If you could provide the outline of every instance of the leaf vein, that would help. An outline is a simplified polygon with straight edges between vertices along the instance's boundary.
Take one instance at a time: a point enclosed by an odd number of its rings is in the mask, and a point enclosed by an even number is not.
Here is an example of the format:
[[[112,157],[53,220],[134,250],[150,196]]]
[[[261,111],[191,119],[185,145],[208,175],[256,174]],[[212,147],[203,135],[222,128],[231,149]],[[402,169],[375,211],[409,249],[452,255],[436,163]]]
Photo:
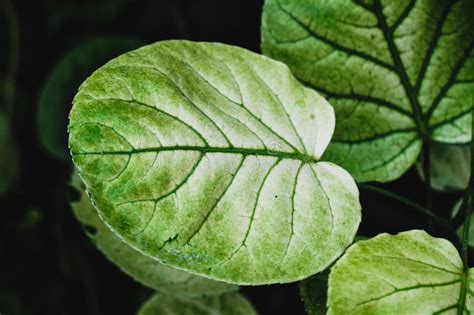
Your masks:
[[[345,53],[350,56],[353,55],[359,57],[363,59],[371,62],[390,71],[394,72],[395,70],[394,66],[374,57],[363,52],[358,51],[344,46],[323,36],[320,35],[311,29],[289,11],[283,8],[283,6],[277,0],[276,2],[280,10],[286,14],[299,26],[315,39],[316,39],[328,45],[334,49],[341,51]]]

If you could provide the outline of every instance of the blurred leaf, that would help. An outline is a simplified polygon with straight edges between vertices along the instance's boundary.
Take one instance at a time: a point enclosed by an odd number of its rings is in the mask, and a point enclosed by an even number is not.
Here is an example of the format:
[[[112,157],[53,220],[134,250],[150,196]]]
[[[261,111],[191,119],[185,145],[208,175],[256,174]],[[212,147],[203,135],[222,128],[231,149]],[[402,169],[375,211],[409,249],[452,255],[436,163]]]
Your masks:
[[[329,268],[327,270],[321,273],[304,280],[300,284],[300,295],[304,303],[306,311],[308,315],[325,315],[327,311],[327,294],[328,284]]]
[[[130,0],[103,0],[99,1],[63,1],[59,4],[53,2],[50,6],[49,27],[49,33],[55,33],[64,25],[76,21],[84,23],[99,23],[106,24],[110,23],[118,16],[121,11]]]
[[[131,39],[114,37],[104,37],[87,41],[71,50],[56,64],[47,80],[44,84],[39,96],[38,101],[37,126],[40,139],[43,145],[49,153],[58,158],[69,161],[70,157],[67,147],[67,129],[68,113],[72,106],[72,100],[78,89],[80,84],[98,68],[111,59],[125,52],[136,48],[142,44],[140,41]]]
[[[94,231],[88,233],[91,238],[99,250],[112,262],[128,275],[145,285],[159,291],[171,294],[176,294],[193,296],[198,295],[213,295],[238,290],[237,286],[211,280],[163,265],[157,261],[142,254],[126,244],[117,236],[103,223],[94,207],[91,203],[85,192],[84,185],[75,171],[70,184],[79,192],[78,200],[70,202],[75,215],[81,223],[92,228]]]
[[[41,212],[38,210],[34,208],[28,208],[25,214],[23,221],[18,224],[17,228],[20,230],[31,230],[37,227],[40,222],[41,222],[42,216]]]
[[[10,290],[0,290],[0,314],[11,315],[18,315],[29,314],[25,309],[20,297],[16,291]]]
[[[256,315],[257,313],[249,301],[242,295],[238,293],[229,293],[218,296],[195,298],[181,298],[169,296],[158,293],[153,296],[146,302],[142,306],[138,312],[138,315]]]
[[[12,137],[12,133],[11,126],[6,116],[0,109],[0,195],[1,195],[8,191],[14,183],[17,177],[19,172],[18,161],[18,150],[16,145]]]
[[[441,191],[454,191],[465,190],[468,186],[469,181],[471,160],[470,159],[470,144],[462,145],[450,145],[433,142],[430,146],[431,184],[431,188]],[[417,161],[417,172],[424,181],[423,167],[421,161]]]

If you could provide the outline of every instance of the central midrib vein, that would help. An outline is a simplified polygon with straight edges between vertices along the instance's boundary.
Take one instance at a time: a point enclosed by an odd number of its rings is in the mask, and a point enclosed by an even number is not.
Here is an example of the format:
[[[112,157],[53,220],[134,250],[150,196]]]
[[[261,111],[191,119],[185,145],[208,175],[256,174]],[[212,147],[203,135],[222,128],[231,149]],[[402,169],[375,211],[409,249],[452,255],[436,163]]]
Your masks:
[[[273,156],[274,158],[300,160],[306,163],[317,162],[315,158],[299,152],[290,152],[274,151],[263,149],[242,148],[230,147],[212,147],[190,146],[171,146],[169,147],[156,147],[132,149],[128,150],[104,151],[76,152],[72,152],[73,155],[125,155],[141,153],[171,151],[192,151],[204,153],[219,153],[240,154],[244,156],[248,156],[252,155],[259,156]]]
[[[401,60],[397,49],[393,40],[392,34],[392,30],[388,26],[384,17],[382,11],[380,0],[376,0],[374,3],[374,12],[376,16],[380,26],[382,30],[383,35],[387,43],[390,53],[403,86],[408,98],[413,111],[415,123],[416,123],[418,131],[423,140],[428,137],[427,132],[427,128],[425,120],[423,119],[421,107],[416,98],[415,91],[411,85],[409,81],[408,76]]]
[[[461,280],[461,285],[460,294],[457,305],[457,314],[458,314],[462,315],[463,314],[466,307],[465,305],[466,297],[468,286],[468,274],[469,270],[466,268],[464,268]]]

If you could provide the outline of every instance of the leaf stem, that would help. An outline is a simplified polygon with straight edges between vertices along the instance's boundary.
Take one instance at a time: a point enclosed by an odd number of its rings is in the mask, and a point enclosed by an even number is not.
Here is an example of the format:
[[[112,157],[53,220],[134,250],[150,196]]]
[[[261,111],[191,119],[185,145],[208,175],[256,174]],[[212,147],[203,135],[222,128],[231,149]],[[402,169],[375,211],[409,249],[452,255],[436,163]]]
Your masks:
[[[464,205],[466,209],[466,216],[464,221],[462,233],[461,254],[462,259],[464,266],[465,269],[469,268],[468,267],[468,252],[469,238],[470,224],[472,213],[472,207],[473,209],[472,201],[472,197],[473,191],[472,193],[471,188],[466,194],[464,198]]]
[[[430,148],[431,150],[430,140],[428,139],[424,139],[423,148],[423,154],[422,158],[423,170],[425,180],[426,190],[426,207],[431,210],[432,210],[432,204],[431,183],[431,158],[430,153],[431,155]]]
[[[465,270],[469,269],[468,268],[468,253],[469,237],[470,225],[471,217],[473,210],[472,198],[474,194],[474,158],[474,139],[471,139],[471,171],[469,185],[464,198],[464,204],[466,211],[466,215],[464,221],[462,234],[461,251],[461,255]],[[472,133],[474,136],[474,118],[472,121]],[[474,117],[474,109],[471,110]]]
[[[466,211],[466,216],[464,222],[462,234],[461,247],[461,256],[463,264],[463,274],[460,298],[458,302],[457,313],[459,315],[464,314],[466,297],[468,284],[469,263],[468,259],[469,239],[470,226],[471,218],[473,211],[473,206],[472,199],[474,195],[474,158],[473,160],[474,152],[474,107],[471,111],[472,116],[471,137],[471,171],[469,185],[464,198],[464,204]]]
[[[359,184],[359,188],[360,187],[368,191],[371,191],[380,194],[404,204],[424,215],[427,216],[434,221],[444,226],[451,228],[450,221],[435,214],[431,210],[416,203],[400,195],[384,189],[379,187],[374,186],[367,184]]]

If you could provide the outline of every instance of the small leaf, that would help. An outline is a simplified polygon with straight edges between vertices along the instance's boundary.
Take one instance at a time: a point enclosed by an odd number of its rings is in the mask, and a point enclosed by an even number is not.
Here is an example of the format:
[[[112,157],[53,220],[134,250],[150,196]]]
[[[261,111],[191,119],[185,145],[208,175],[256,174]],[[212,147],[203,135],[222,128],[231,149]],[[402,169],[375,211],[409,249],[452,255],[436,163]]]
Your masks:
[[[394,235],[382,234],[366,241],[360,241],[351,246],[344,255],[334,266],[331,270],[329,281],[328,298],[329,314],[456,314],[457,310],[462,313],[474,311],[474,296],[472,292],[474,288],[473,269],[469,269],[468,274],[464,274],[462,261],[455,247],[447,240],[433,237],[421,230],[414,230]]]
[[[284,64],[239,48],[215,43],[196,43],[185,41],[166,41],[144,47],[117,58],[98,70],[82,85],[70,114],[70,147],[73,158],[102,217],[111,228],[129,244],[150,256],[170,265],[211,278],[237,284],[258,284],[297,281],[325,269],[352,241],[360,221],[360,207],[357,187],[348,173],[332,163],[318,161],[331,137],[334,125],[334,114],[327,102],[315,92],[300,85]]]
[[[159,293],[152,296],[139,310],[138,315],[195,315],[256,315],[257,313],[249,301],[245,297],[238,293],[229,293],[218,296],[195,298],[191,299],[174,297],[165,295]]]
[[[38,100],[37,127],[40,140],[47,151],[54,156],[63,160],[69,160],[69,154],[67,146],[67,131],[68,114],[71,108],[71,102],[80,84],[96,69],[104,64],[109,60],[125,52],[138,47],[142,44],[140,41],[124,38],[110,37],[106,37],[89,40],[67,52],[65,56],[56,64],[41,90]]]
[[[460,191],[464,190],[468,187],[471,161],[470,158],[470,144],[466,145],[450,145],[435,143],[431,143],[430,148],[430,166],[431,172],[430,176],[431,186],[434,189],[442,191]],[[424,177],[422,164],[419,160],[417,163],[417,172],[424,181]]]
[[[164,265],[155,260],[146,256],[129,246],[110,230],[102,221],[90,201],[84,189],[84,185],[75,171],[70,184],[81,194],[79,200],[70,203],[75,215],[81,223],[94,228],[95,233],[90,236],[99,250],[112,262],[127,274],[144,285],[164,293],[192,296],[200,295],[213,295],[236,290],[239,288],[233,285],[222,283],[197,276]]]
[[[325,315],[327,311],[326,302],[327,304],[327,292],[329,271],[328,270],[304,280],[300,284],[300,295],[305,306],[306,311],[308,315]]]
[[[397,178],[416,162],[424,140],[429,139],[445,143],[465,143],[471,140],[471,109],[473,105],[474,77],[474,20],[472,16],[472,0],[452,1],[448,0],[432,1],[413,0],[393,1],[336,0],[332,1],[314,0],[266,0],[262,24],[262,51],[267,55],[287,63],[298,79],[322,93],[335,108],[337,120],[335,134],[324,158],[339,164],[346,169],[359,181],[389,181]]]

